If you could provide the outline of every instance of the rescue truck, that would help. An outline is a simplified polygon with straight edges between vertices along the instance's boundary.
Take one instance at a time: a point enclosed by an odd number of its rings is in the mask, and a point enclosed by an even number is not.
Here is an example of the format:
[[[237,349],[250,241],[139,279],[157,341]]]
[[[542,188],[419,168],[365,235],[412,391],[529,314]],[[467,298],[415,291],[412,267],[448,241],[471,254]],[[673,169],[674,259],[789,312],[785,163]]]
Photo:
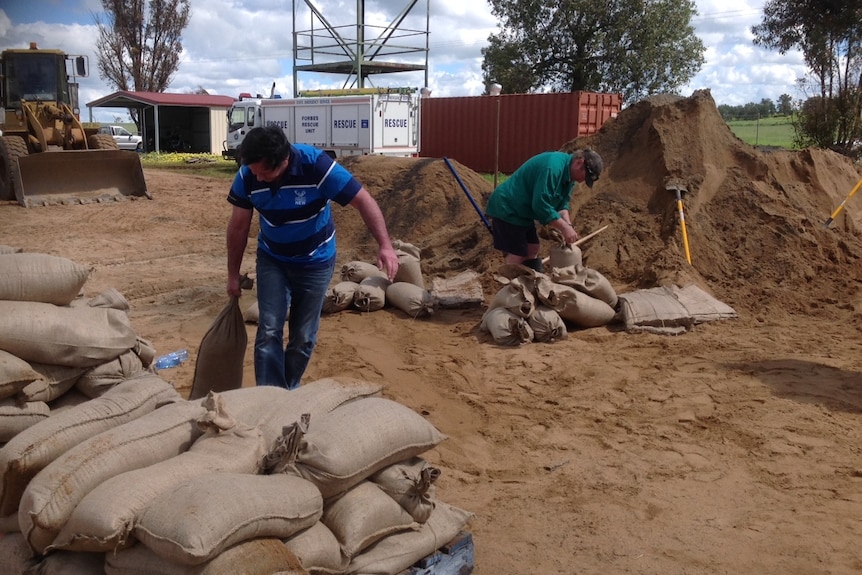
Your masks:
[[[369,89],[328,90],[302,92],[298,98],[246,98],[244,94],[228,111],[227,139],[224,144],[223,158],[237,159],[237,151],[246,133],[255,126],[279,126],[291,142],[309,144],[321,149],[334,158],[353,155],[384,155],[404,157],[419,156],[419,96],[415,88],[373,88]]]

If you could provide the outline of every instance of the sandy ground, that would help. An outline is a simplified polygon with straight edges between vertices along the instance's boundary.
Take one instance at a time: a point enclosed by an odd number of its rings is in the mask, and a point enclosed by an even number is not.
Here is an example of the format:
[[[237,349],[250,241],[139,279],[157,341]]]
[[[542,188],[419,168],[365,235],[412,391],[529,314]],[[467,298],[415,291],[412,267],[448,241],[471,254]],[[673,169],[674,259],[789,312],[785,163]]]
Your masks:
[[[739,318],[702,324],[680,337],[626,333],[619,324],[571,331],[563,342],[497,347],[478,327],[484,308],[441,309],[429,318],[413,319],[392,308],[370,313],[347,311],[324,316],[318,346],[305,378],[347,375],[385,384],[385,394],[422,413],[449,437],[425,457],[442,470],[437,497],[474,513],[475,571],[478,575],[593,574],[851,574],[862,572],[862,246],[862,209],[849,205],[828,231],[821,225],[860,177],[853,164],[827,151],[767,152],[746,146],[729,134],[707,93],[680,100],[645,102],[629,109],[588,142],[604,155],[608,169],[592,191],[579,191],[573,203],[576,225],[582,234],[609,223],[609,229],[584,245],[584,263],[608,276],[619,293],[657,285],[695,283],[736,309]],[[154,198],[98,205],[21,208],[13,203],[0,204],[0,243],[67,257],[91,267],[86,296],[114,287],[130,300],[132,325],[161,352],[189,348],[191,361],[161,374],[183,391],[191,388],[197,345],[226,300],[224,230],[229,214],[226,181],[148,170],[145,177]],[[448,277],[468,268],[480,273],[487,298],[496,291],[492,272],[501,261],[477,215],[441,160],[364,158],[347,163],[382,204],[393,237],[421,246],[426,278]],[[341,264],[358,258],[373,262],[374,248],[353,209],[336,207]],[[692,265],[685,262],[672,196],[663,188],[668,178],[684,179]],[[480,203],[491,186],[456,162],[462,178]],[[245,359],[245,386],[254,382],[250,348]],[[253,241],[243,269],[253,273]],[[244,307],[255,300],[252,292],[241,299]]]

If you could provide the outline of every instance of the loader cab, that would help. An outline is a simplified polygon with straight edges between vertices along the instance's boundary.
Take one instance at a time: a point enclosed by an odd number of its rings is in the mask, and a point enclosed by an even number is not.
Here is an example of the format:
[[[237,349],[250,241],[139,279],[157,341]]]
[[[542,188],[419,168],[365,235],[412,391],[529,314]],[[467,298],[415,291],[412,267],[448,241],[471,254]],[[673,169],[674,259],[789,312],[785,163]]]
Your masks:
[[[20,109],[22,100],[30,101],[57,102],[71,104],[71,100],[67,76],[65,55],[47,52],[7,51],[3,58],[3,101],[8,108]]]

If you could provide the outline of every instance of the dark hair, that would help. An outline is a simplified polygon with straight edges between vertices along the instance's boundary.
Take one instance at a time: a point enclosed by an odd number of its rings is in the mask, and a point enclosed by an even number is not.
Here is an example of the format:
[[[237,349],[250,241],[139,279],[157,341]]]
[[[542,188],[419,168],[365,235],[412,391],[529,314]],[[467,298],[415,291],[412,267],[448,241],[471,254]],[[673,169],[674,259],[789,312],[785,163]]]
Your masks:
[[[247,165],[254,164],[261,161],[265,161],[268,168],[272,168],[278,166],[288,157],[290,149],[290,143],[282,129],[276,126],[254,127],[247,133],[239,149],[239,156],[242,164]]]

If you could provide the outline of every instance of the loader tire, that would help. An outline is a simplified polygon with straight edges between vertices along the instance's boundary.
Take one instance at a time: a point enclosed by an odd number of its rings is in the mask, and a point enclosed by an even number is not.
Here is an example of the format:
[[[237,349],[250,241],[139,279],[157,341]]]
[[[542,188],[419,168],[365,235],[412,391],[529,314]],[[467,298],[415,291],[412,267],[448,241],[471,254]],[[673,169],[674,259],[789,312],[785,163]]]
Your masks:
[[[0,138],[0,200],[4,201],[9,200],[16,200],[21,193],[21,185],[20,173],[18,165],[18,158],[29,154],[25,141],[21,138],[16,136],[4,136]]]
[[[107,134],[94,134],[88,137],[88,148],[92,150],[106,149],[109,150],[117,150],[119,147],[113,138],[113,137]]]

